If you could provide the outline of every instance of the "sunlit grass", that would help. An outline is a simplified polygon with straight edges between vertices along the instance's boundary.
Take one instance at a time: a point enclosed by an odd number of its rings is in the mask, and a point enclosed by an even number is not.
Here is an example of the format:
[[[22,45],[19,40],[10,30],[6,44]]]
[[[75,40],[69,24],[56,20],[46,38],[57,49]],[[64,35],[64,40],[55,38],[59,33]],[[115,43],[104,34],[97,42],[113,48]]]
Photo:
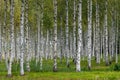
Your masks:
[[[24,66],[25,72],[25,76],[20,76],[20,70],[19,63],[13,63],[13,65],[12,69],[13,73],[12,72],[13,76],[10,78],[6,77],[7,73],[6,66],[5,68],[5,63],[4,61],[0,63],[0,80],[119,80],[120,78],[120,72],[116,71],[113,71],[113,67],[115,63],[112,63],[111,66],[105,66],[105,62],[101,62],[101,64],[96,64],[95,60],[92,60],[92,69],[89,71],[87,67],[87,60],[81,61],[81,72],[75,72],[75,65],[72,61],[72,59],[70,59],[70,66],[71,67],[67,68],[65,58],[61,63],[59,59],[57,60],[58,64],[58,72],[52,72],[53,64],[53,60],[49,60],[51,59],[47,60],[43,60],[43,69],[41,72],[40,67],[39,61],[37,67],[35,64],[35,60],[32,60],[30,63],[31,68],[31,72],[26,72],[26,63]]]

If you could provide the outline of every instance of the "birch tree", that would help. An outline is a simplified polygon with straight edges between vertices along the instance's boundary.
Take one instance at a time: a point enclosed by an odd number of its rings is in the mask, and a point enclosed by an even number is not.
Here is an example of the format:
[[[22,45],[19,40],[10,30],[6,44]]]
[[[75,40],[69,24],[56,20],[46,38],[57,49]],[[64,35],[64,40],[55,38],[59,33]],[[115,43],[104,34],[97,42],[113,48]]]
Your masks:
[[[30,49],[29,44],[30,44],[29,41],[30,43],[29,38],[29,31],[28,18],[28,0],[26,0],[25,3],[25,22],[26,34],[26,56],[27,54],[26,59],[27,57],[26,62],[26,68],[29,73],[30,71],[30,66],[29,62],[30,56],[30,52],[29,47]]]
[[[92,48],[91,50],[92,45],[91,47],[92,43],[92,0],[88,0],[88,68],[91,69],[91,57],[92,51],[91,53]]]
[[[20,52],[20,75],[23,76],[24,74],[24,18],[25,4],[25,0],[21,0],[21,14],[20,27],[20,49],[21,47]]]
[[[100,32],[99,19],[99,6],[97,1],[96,3],[96,59],[97,57],[96,62],[98,64],[100,64]]]
[[[37,43],[37,48],[36,61],[36,67],[38,62],[40,51],[40,10],[39,12],[40,9],[38,0],[36,0],[37,6],[36,4],[37,12],[36,13],[37,17],[36,15],[37,21],[37,40],[38,38]]]
[[[2,20],[0,20],[0,62],[2,59],[2,29],[1,31],[2,27]],[[2,14],[1,16],[2,13],[0,13],[0,18],[2,18]],[[2,7],[0,7],[1,12],[2,11]],[[1,2],[0,5],[1,6],[2,6]],[[1,1],[2,0],[0,0],[0,1]]]
[[[62,20],[63,20],[61,16],[60,20],[61,18],[60,22],[61,20],[60,24],[60,28],[61,26],[60,31],[60,38],[61,36],[60,41],[60,61],[62,64],[63,52],[63,30],[62,26],[63,26]]]
[[[69,64],[69,41],[68,43],[69,39],[69,33],[68,20],[68,0],[66,0],[66,61],[67,67],[71,66]]]
[[[75,60],[75,58],[76,56],[76,0],[74,0],[74,14],[73,21],[74,19],[73,26],[73,55]],[[75,62],[73,63],[75,63],[76,60],[73,61]]]
[[[108,6],[107,0],[105,0],[105,59],[106,65],[109,65],[108,58],[108,27],[107,14],[107,4]]]
[[[14,36],[14,0],[10,0],[10,28],[11,28],[10,32],[11,30],[10,35],[10,44],[11,42],[10,46],[11,44],[10,51],[10,59],[8,67],[8,76],[12,76],[12,71],[11,73],[12,69],[12,65],[13,59],[15,52],[15,48],[14,41],[15,43]]]
[[[115,62],[118,63],[118,50],[120,50],[118,46],[119,42],[118,43],[119,37],[119,30],[118,25],[119,27],[118,23],[119,25],[119,17],[118,13],[119,15],[118,10],[119,12],[118,7],[118,2],[117,4],[116,0],[115,1],[116,5],[115,7],[116,13],[116,53]]]
[[[42,57],[43,53],[43,47],[44,49],[43,44],[43,30],[42,32],[43,26],[43,16],[44,10],[43,12],[44,8],[44,0],[42,0],[42,6],[41,19],[41,48],[40,61],[40,70],[42,70],[42,61],[43,61]]]
[[[81,49],[82,45],[82,0],[79,0],[79,4],[78,15],[78,45],[77,49],[76,62],[76,70],[77,72],[81,71],[80,61],[81,57],[79,56],[81,56],[82,48]]]
[[[42,66],[43,56],[43,47],[44,49],[43,40],[43,31],[42,30],[39,32],[41,33],[40,37],[41,35],[40,41],[41,49],[40,47],[41,52],[40,50],[40,56],[39,54],[40,58],[40,70],[42,70],[43,64]],[[41,28],[42,29],[42,25],[41,24]]]
[[[56,72],[57,70],[57,0],[53,0],[54,2],[54,53],[53,57],[54,55],[54,60],[53,71]]]
[[[6,68],[8,71],[8,53],[6,51],[6,41],[5,43],[6,39],[6,33],[7,19],[7,12],[8,8],[7,4],[8,6],[7,2],[9,1],[5,0],[4,1],[4,20],[2,30],[3,30],[2,33],[2,38],[3,36],[2,41],[2,47],[3,51],[2,52],[4,53],[5,59]]]

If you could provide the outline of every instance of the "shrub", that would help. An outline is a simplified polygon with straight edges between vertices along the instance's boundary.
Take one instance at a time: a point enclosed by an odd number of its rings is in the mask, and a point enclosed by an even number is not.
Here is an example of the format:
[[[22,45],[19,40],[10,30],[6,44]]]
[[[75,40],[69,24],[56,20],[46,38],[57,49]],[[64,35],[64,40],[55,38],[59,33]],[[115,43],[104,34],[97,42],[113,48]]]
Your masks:
[[[120,71],[120,64],[115,64],[113,68],[114,71]]]

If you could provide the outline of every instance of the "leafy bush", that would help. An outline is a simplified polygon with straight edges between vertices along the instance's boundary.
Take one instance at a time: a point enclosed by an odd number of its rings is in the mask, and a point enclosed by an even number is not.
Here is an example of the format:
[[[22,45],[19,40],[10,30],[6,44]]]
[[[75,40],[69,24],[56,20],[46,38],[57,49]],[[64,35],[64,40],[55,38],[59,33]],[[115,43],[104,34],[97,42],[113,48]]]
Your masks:
[[[114,71],[120,71],[120,64],[115,64],[113,68]]]

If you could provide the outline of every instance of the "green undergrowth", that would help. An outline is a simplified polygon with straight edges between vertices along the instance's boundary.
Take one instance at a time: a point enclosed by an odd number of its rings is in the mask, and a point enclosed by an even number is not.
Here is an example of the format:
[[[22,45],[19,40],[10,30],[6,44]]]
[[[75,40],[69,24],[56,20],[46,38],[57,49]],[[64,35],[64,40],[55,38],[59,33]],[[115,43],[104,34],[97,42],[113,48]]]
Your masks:
[[[37,63],[37,64],[36,66],[36,61],[35,60],[31,60],[30,64],[31,72],[27,72],[26,69],[26,64],[24,64],[25,74],[25,76],[21,76],[19,75],[20,73],[20,67],[19,63],[15,62],[13,64],[12,68],[12,72],[13,76],[10,78],[6,77],[7,73],[7,72],[6,68],[5,63],[4,61],[0,62],[0,80],[119,80],[120,78],[120,74],[119,70],[120,68],[120,64],[115,64],[115,62],[114,62],[110,65],[109,66],[105,66],[105,62],[102,61],[102,59],[100,64],[96,64],[95,60],[92,60],[92,66],[91,70],[88,70],[87,64],[87,60],[82,60],[81,63],[81,72],[76,72],[75,69],[75,64],[74,64],[72,59],[69,60],[70,64],[70,65],[69,69],[66,65],[66,60],[64,59],[63,58],[62,63],[58,58],[57,61],[58,70],[59,71],[55,72],[52,71],[53,67],[53,60],[50,59],[48,60],[43,59],[43,68],[44,69],[40,70],[40,62]]]

